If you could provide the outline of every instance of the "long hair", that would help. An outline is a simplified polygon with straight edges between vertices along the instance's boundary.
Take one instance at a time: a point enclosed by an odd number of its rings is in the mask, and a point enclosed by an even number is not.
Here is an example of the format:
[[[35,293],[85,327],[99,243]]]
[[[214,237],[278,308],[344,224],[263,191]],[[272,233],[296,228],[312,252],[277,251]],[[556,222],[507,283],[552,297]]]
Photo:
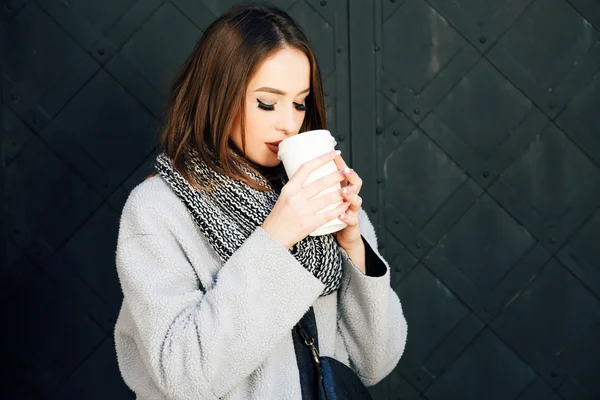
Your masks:
[[[244,110],[246,89],[250,80],[262,62],[282,48],[288,47],[300,50],[307,56],[310,66],[310,92],[305,101],[308,108],[300,132],[327,127],[326,115],[321,75],[315,55],[305,34],[287,13],[268,5],[246,5],[234,7],[211,24],[197,43],[191,54],[178,71],[168,97],[165,119],[165,126],[160,139],[162,149],[174,162],[174,167],[194,186],[201,186],[185,167],[186,150],[191,147],[195,149],[202,160],[211,168],[232,178],[240,180],[259,190],[268,190],[247,174],[240,166],[244,165],[256,173],[262,175],[256,166],[236,149],[230,138],[236,123],[241,123],[242,143],[242,152],[245,152]]]

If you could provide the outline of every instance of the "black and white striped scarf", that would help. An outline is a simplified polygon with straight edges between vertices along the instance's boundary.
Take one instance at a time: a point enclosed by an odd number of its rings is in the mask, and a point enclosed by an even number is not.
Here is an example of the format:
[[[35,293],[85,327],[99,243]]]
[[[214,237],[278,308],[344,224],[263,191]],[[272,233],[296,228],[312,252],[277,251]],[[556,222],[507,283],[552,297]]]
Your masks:
[[[155,167],[158,172],[185,204],[202,232],[224,264],[252,233],[256,228],[262,224],[271,211],[279,195],[277,190],[265,192],[255,189],[241,181],[233,179],[210,168],[200,160],[195,150],[190,150],[185,158],[185,166],[203,186],[211,184],[211,191],[194,188],[173,166],[172,160],[163,152],[157,157]],[[329,295],[340,287],[342,274],[342,259],[336,240],[332,234],[313,237],[308,236],[293,246],[290,250],[291,254],[310,272],[326,286],[321,296]],[[263,177],[244,167],[245,171],[254,179],[270,186]]]

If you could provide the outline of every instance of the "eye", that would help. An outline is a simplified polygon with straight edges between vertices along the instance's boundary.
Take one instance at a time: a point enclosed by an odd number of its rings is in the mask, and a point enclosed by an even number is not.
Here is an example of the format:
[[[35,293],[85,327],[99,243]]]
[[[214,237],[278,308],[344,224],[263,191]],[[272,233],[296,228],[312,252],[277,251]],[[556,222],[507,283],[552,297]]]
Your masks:
[[[297,110],[302,111],[307,111],[308,109],[309,108],[305,105],[297,103],[294,103],[294,107],[295,106]]]
[[[257,98],[258,106],[259,108],[265,110],[269,111],[273,111],[274,109],[274,104],[267,104],[258,99]]]

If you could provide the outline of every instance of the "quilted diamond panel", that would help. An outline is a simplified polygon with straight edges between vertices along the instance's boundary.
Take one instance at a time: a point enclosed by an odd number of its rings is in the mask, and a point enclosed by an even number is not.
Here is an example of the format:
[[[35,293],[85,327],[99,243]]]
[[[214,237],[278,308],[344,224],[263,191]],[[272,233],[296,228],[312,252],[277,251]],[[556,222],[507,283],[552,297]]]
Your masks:
[[[441,101],[435,109],[421,124],[422,128],[446,151],[482,186],[487,186],[522,152],[534,135],[540,132],[548,120],[541,111],[513,85],[500,74],[486,61],[481,61],[463,77],[456,87]]]
[[[532,0],[507,0],[490,2],[475,0],[460,0],[451,2],[440,0],[432,0],[429,3],[455,26],[471,43],[482,51],[485,51],[493,45],[497,39],[510,26],[523,10],[531,4]],[[466,8],[470,12],[464,12]]]
[[[108,196],[135,169],[157,144],[158,128],[155,120],[149,112],[105,71],[100,71],[47,127],[41,134],[44,139],[48,141],[51,147],[73,166],[86,181],[104,196]],[[119,121],[119,128],[115,130],[114,121]]]
[[[586,85],[588,79],[600,65],[600,33],[580,14],[568,3],[563,0],[535,1],[521,16],[509,31],[489,53],[489,57],[496,67],[500,70],[544,111],[551,117],[556,116],[564,107],[565,103]]]
[[[451,368],[442,375],[426,392],[428,399],[461,399],[466,398],[473,399],[477,398],[495,400],[514,399],[533,381],[535,374],[520,358],[495,335],[487,328],[465,351]],[[461,377],[466,373],[471,376],[472,380],[465,380]]]
[[[529,146],[490,189],[491,194],[548,247],[553,250],[559,248],[574,231],[600,204],[600,171],[584,153],[563,133],[555,125],[550,124],[533,140]]]
[[[421,0],[407,0],[383,22],[383,66],[382,70],[384,93],[390,100],[416,121],[420,121],[465,72],[478,60],[477,52],[452,27],[446,20],[425,2]],[[401,60],[405,54],[411,54],[411,62],[405,62]]]
[[[3,30],[9,40],[0,40],[0,58],[11,62],[5,62],[2,80],[3,88],[3,99],[32,129],[39,131],[66,103],[98,69],[98,64],[51,18],[33,2],[29,2]],[[18,44],[14,41],[18,38]]]
[[[475,201],[473,205],[439,242],[435,248],[426,256],[424,260],[449,287],[461,297],[482,320],[488,322],[507,305],[511,300],[538,272],[549,257],[548,252],[536,243],[535,239],[488,196],[485,195]]]
[[[408,304],[415,301],[420,301],[423,308],[405,307],[405,315],[411,330],[410,336],[420,337],[426,339],[415,341],[412,346],[407,347],[406,352],[397,370],[416,387],[423,390],[431,384],[440,373],[444,369],[462,352],[467,344],[483,327],[482,323],[470,315],[468,308],[451,292],[422,264],[413,269],[397,288],[398,294]]]
[[[591,381],[583,366],[590,364],[577,365],[573,362],[576,353],[583,364],[590,360],[586,352],[597,354],[598,350],[597,340],[589,335],[597,335],[600,322],[600,301],[582,286],[580,282],[557,261],[552,259],[535,280],[519,294],[506,310],[492,325],[494,329],[537,373],[554,387],[560,386],[568,375],[572,379],[581,379],[580,385],[586,382],[583,392],[599,394],[597,380]],[[576,396],[567,398],[582,398]],[[584,342],[589,346],[583,347]]]
[[[566,108],[557,118],[556,122],[579,146],[582,150],[598,164],[600,164],[600,115],[598,111],[600,108],[600,68],[585,87],[568,104]]]
[[[22,152],[6,171],[7,183],[8,233],[11,238],[40,264],[45,264],[55,251],[63,244],[100,204],[102,199],[92,188],[85,183],[37,137]]]

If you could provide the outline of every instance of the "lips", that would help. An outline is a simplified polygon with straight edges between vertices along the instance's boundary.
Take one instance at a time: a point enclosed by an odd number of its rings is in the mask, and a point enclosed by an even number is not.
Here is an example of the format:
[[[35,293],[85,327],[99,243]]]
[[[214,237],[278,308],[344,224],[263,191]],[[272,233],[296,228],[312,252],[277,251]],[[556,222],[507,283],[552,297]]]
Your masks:
[[[279,141],[268,143],[266,144],[269,149],[274,153],[277,154],[279,149],[279,144],[281,141],[280,139]]]

